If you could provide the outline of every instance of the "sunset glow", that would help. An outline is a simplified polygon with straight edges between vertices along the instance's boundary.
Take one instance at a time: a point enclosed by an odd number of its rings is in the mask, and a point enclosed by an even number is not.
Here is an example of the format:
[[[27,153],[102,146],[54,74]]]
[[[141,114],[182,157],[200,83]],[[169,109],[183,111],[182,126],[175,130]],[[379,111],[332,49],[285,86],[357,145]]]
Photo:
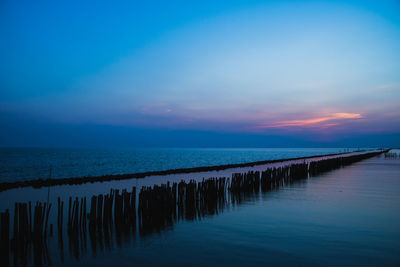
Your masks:
[[[270,128],[291,127],[330,127],[338,125],[340,122],[340,120],[344,120],[357,119],[362,118],[361,114],[351,113],[334,113],[330,115],[323,117],[307,119],[299,120],[293,120],[281,121],[273,123],[260,126],[260,128]],[[334,123],[331,122],[334,121]]]
[[[97,3],[95,11],[91,6],[68,0],[68,8],[56,1],[27,6],[16,1],[6,1],[0,7],[0,39],[0,127],[7,130],[0,132],[0,143],[7,146],[48,142],[61,143],[73,132],[89,131],[86,138],[76,138],[77,142],[84,145],[87,140],[109,140],[98,142],[108,144],[131,132],[157,131],[163,136],[178,136],[177,131],[187,131],[196,136],[206,132],[210,134],[284,136],[281,138],[303,138],[313,140],[331,137],[340,141],[343,137],[359,140],[361,135],[366,135],[375,140],[388,140],[384,135],[400,135],[400,37],[399,4],[395,2],[333,1],[224,1],[217,3],[208,1],[171,3],[127,2],[112,8],[106,3]],[[112,138],[96,129],[104,126],[112,133]],[[171,146],[179,145],[180,137],[171,138]],[[144,134],[139,134],[149,142],[153,139]]]

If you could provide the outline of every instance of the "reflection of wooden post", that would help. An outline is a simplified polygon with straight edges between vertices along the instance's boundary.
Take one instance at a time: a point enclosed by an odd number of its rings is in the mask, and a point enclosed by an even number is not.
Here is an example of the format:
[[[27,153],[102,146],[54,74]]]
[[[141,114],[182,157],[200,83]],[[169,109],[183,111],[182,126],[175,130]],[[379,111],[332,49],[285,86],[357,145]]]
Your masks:
[[[63,223],[63,211],[64,203],[65,202],[61,201],[61,209],[60,214],[61,212],[60,224],[60,228],[62,231]]]
[[[10,217],[8,209],[6,211],[1,213],[1,222],[0,220],[1,226],[1,234],[0,239],[1,237],[0,244],[1,248],[0,249],[0,253],[3,265],[5,266],[9,266],[9,246],[10,240],[9,242],[10,221]]]
[[[72,204],[72,209],[69,222],[68,225],[68,232],[70,233],[72,230],[74,223],[74,217],[76,205],[75,199],[71,204]]]
[[[69,197],[69,201],[68,214],[68,221],[67,226],[69,230],[71,227],[71,207],[72,197]]]
[[[74,223],[74,231],[77,231],[78,230],[79,216],[79,200],[77,197],[75,200],[76,205],[75,203],[75,208]]]
[[[14,206],[14,218],[13,231],[13,235],[14,239],[16,239],[18,235],[18,203],[15,203]]]
[[[99,228],[102,224],[103,205],[103,195],[99,194],[101,195],[98,195],[97,200],[97,223],[99,226]]]
[[[31,205],[31,201],[29,201],[29,238],[31,238],[32,228],[32,216]]]
[[[86,197],[84,197],[84,203],[83,216],[83,220],[84,230],[86,233],[86,224],[87,226],[86,222],[87,218],[86,201]]]
[[[79,222],[79,229],[82,230],[82,226],[83,214],[83,198],[81,198],[80,203],[80,207]]]
[[[60,198],[59,196],[57,199],[57,225],[59,229],[60,226],[60,211],[61,207]]]
[[[93,227],[95,226],[96,214],[96,210],[97,198],[96,196],[92,196],[91,200],[90,215],[90,217],[89,215],[90,220],[89,224]]]
[[[47,210],[46,219],[45,226],[45,230],[44,235],[46,239],[47,233],[48,219],[50,211],[52,204],[49,204]]]

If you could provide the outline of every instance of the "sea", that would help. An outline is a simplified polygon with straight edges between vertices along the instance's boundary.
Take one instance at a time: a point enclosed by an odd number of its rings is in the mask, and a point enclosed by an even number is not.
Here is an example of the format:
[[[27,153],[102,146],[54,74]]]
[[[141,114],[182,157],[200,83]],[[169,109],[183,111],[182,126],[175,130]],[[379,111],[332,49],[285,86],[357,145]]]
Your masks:
[[[391,150],[391,156],[387,157],[383,154],[357,162],[353,164],[285,185],[268,191],[245,195],[240,201],[234,203],[228,198],[222,207],[201,216],[179,218],[168,223],[166,227],[156,227],[149,232],[144,233],[138,230],[125,229],[120,232],[99,231],[92,235],[85,233],[76,238],[64,229],[60,236],[54,223],[54,233],[46,239],[44,248],[28,255],[27,266],[133,266],[339,266],[400,266],[400,150]],[[124,173],[237,163],[330,154],[351,151],[345,148],[217,149],[114,149],[8,149],[1,149],[1,181],[25,180],[48,176],[50,168],[52,178]],[[12,208],[14,202],[40,198],[44,203],[48,198],[53,204],[53,215],[57,213],[57,195],[67,200],[69,196],[82,197],[108,193],[110,188],[129,189],[147,181],[167,181],[171,176],[78,185],[67,185],[45,188],[21,188],[0,192],[2,212],[6,205]],[[190,174],[183,174],[179,179],[190,178]],[[10,253],[10,265],[15,261]],[[219,173],[226,176],[229,169]]]
[[[250,162],[322,155],[353,151],[361,148],[153,148],[131,149],[111,148],[105,149],[43,148],[0,148],[0,182],[7,182],[53,178],[61,178],[108,175],[113,174],[126,174],[142,172],[218,165]]]

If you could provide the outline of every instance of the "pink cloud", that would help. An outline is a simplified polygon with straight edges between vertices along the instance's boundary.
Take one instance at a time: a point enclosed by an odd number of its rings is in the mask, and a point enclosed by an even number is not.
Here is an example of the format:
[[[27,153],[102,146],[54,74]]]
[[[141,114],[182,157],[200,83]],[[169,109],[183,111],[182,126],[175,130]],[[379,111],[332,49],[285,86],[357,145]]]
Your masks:
[[[344,120],[357,119],[362,118],[361,114],[355,113],[333,113],[326,116],[314,118],[298,120],[291,120],[279,121],[270,123],[266,123],[258,126],[258,128],[274,128],[295,127],[312,127],[325,128],[332,127],[338,125],[340,120]]]

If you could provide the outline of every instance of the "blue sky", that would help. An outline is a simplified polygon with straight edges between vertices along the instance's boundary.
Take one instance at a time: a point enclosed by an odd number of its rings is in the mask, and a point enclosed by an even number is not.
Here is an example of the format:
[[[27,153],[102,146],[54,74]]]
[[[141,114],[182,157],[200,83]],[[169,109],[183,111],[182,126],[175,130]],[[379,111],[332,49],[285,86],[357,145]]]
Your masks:
[[[214,134],[232,135],[250,139],[256,136],[294,138],[328,144],[340,144],[340,140],[355,139],[364,135],[375,144],[389,136],[393,144],[399,144],[400,121],[400,5],[398,1],[303,1],[139,1],[114,2],[98,1],[81,3],[81,1],[2,1],[0,5],[0,88],[0,123],[3,129],[1,145],[46,145],[39,136],[54,129],[60,129],[53,143],[61,145],[69,129],[107,127],[117,139],[121,131],[162,133],[179,136],[182,131],[194,137],[206,132],[204,143],[215,144]],[[172,138],[171,145],[179,147],[179,138]],[[84,141],[77,141],[77,145],[84,145]],[[105,133],[98,132],[99,138]]]

